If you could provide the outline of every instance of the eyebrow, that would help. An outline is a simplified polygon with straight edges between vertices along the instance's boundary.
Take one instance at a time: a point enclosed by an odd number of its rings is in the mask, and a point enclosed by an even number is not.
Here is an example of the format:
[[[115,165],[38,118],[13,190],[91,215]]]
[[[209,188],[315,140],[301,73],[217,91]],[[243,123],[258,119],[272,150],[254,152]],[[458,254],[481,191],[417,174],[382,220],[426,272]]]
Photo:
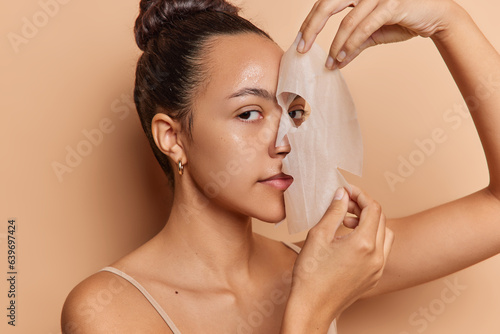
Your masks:
[[[276,101],[276,95],[271,92],[267,90],[258,88],[242,88],[228,97],[228,99],[239,97],[247,95],[252,95],[260,97],[268,100],[275,101]]]

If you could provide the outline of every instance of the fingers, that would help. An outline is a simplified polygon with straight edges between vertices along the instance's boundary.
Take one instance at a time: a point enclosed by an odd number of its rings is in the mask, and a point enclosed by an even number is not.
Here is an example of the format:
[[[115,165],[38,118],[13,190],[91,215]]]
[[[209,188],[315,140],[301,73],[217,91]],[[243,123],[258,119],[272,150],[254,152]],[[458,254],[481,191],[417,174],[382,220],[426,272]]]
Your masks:
[[[385,216],[379,203],[374,200],[365,192],[356,186],[351,184],[351,195],[350,197],[353,204],[350,203],[355,214],[359,217],[359,222],[357,228],[358,233],[362,234],[369,240],[373,240],[375,248],[382,247],[385,236]]]
[[[359,217],[359,216],[361,213],[361,209],[357,203],[350,198],[349,199],[348,208],[348,212],[353,214]]]
[[[333,240],[336,232],[338,228],[343,221],[347,213],[348,207],[348,201],[349,197],[343,186],[337,190],[331,203],[329,207],[322,218],[318,224],[311,229],[311,232],[318,233],[323,236],[327,236],[328,240]]]
[[[337,191],[332,202],[321,220],[311,231],[315,234],[325,236],[332,241],[337,230],[342,223],[349,228],[355,228],[371,243],[373,247],[382,248],[385,237],[385,217],[382,212],[381,206],[357,186],[351,185],[351,197],[344,188],[340,188],[341,194]],[[352,213],[358,217],[346,216],[348,212]]]
[[[358,6],[347,14],[342,21],[340,25],[337,33],[332,43],[330,50],[330,57],[340,62],[346,57],[339,54],[346,41],[351,35],[358,26],[375,8],[377,4],[377,1],[370,0],[366,0],[360,2]]]
[[[328,19],[326,18],[320,27],[315,27],[311,25],[311,21],[313,18],[317,8],[319,2],[316,2],[306,18],[302,24],[301,29],[300,27],[299,33],[301,37],[301,41],[299,43],[297,47],[297,51],[303,53],[307,52],[310,48],[319,32],[322,30]],[[305,37],[304,35],[305,32]]]
[[[364,234],[368,240],[374,240],[375,241],[378,234],[381,221],[382,210],[380,205],[376,201],[372,200],[370,204],[363,208],[361,213],[359,217],[359,224],[356,230],[361,234]]]
[[[385,43],[400,42],[411,38],[417,35],[413,32],[403,27],[396,25],[392,25],[390,26],[383,26],[373,33],[361,46],[348,56],[341,62],[339,62],[336,59],[332,68],[338,68],[340,69],[344,67],[348,64],[364,50],[369,47]]]
[[[354,185],[350,184],[352,190],[350,198],[353,201],[358,205],[361,210],[365,208],[374,201],[373,200],[366,192],[365,192],[358,187]]]
[[[342,22],[337,33],[330,49],[330,55],[340,62],[355,51],[357,49],[377,30],[385,24],[390,18],[390,14],[384,7],[376,7],[377,2],[371,1],[362,2],[363,6],[359,6],[350,12]]]
[[[361,45],[362,46],[348,56],[341,62],[337,60],[335,60],[332,68],[338,68],[340,69],[344,67],[348,64],[364,50],[369,47],[376,45],[377,45],[376,41],[374,40],[372,36],[370,36],[370,38]]]
[[[401,29],[384,29],[391,28],[398,21],[396,13],[399,5],[397,0],[392,1],[372,0],[319,0],[315,4],[303,23],[300,29],[301,40],[298,44],[297,51],[304,53],[308,51],[319,33],[324,27],[331,16],[341,11],[350,6],[354,7],[344,18],[331,45],[328,58],[325,65],[328,69],[342,68],[349,63],[365,49],[374,45],[383,43],[384,40],[399,41],[401,33]],[[403,40],[410,38],[413,35],[405,31]],[[391,39],[385,34],[390,32]]]
[[[331,16],[341,11],[347,7],[356,5],[360,0],[342,0],[338,1],[324,0],[318,0],[315,4],[303,23],[300,29],[304,43],[299,43],[296,51],[303,52],[307,52],[310,48],[319,32],[323,29],[326,23]]]
[[[350,216],[346,216],[343,222],[344,226],[348,228],[353,229],[357,227],[359,223],[359,218]]]
[[[348,207],[347,212],[348,212],[355,215],[355,217],[353,216],[346,216],[343,223],[345,227],[352,229],[356,228],[358,226],[359,222],[359,218],[358,218],[362,211],[358,204],[350,198],[349,197]]]
[[[344,25],[339,28],[339,31],[334,41],[330,50],[330,57],[334,58],[340,63],[349,57],[353,59],[353,54],[361,52],[362,47],[366,48],[375,42],[371,38],[372,35],[391,20],[393,14],[389,7],[384,6],[380,6],[373,8],[365,4],[363,12],[354,10],[349,14],[354,13],[351,19],[347,21]],[[370,13],[367,9],[371,9]],[[370,2],[362,2],[364,3],[371,3]]]

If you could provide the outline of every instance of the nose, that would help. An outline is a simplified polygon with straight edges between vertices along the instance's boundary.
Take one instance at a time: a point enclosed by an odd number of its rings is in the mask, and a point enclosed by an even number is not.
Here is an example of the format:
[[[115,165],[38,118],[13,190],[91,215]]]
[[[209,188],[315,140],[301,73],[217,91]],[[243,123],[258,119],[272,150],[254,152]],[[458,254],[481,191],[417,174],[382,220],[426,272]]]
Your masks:
[[[276,142],[271,143],[274,148],[274,150],[275,154],[284,156],[283,157],[283,158],[291,151],[291,147],[287,136],[286,134],[283,138],[282,143],[279,143],[277,147],[273,144]]]
[[[282,156],[283,159],[291,151],[291,147],[286,133],[280,143],[276,143],[282,112],[281,107],[278,105],[276,109],[276,113],[274,114],[272,119],[273,127],[273,131],[275,134],[272,141],[269,146],[270,154],[272,156]]]

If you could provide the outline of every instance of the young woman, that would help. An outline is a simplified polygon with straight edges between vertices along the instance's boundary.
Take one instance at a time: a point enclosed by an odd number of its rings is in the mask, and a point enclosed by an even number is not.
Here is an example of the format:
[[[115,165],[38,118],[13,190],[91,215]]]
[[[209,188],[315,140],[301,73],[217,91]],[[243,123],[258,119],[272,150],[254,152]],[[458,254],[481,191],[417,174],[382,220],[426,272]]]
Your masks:
[[[342,22],[324,65],[331,69],[344,67],[365,48],[373,45],[406,40],[415,36],[430,37],[440,52],[466,101],[475,98],[470,110],[487,158],[490,176],[490,186],[465,197],[404,218],[386,219],[378,203],[354,185],[352,195],[339,188],[328,211],[299,246],[281,243],[252,233],[251,217],[270,222],[280,222],[285,216],[283,192],[292,179],[281,173],[282,160],[291,150],[289,145],[275,147],[275,138],[258,136],[265,129],[277,132],[281,111],[275,99],[279,64],[283,51],[261,30],[239,16],[236,8],[224,1],[164,0],[142,1],[135,27],[136,41],[144,52],[137,64],[135,101],[144,129],[156,156],[174,188],[173,209],[163,230],[144,245],[80,283],[68,296],[62,312],[62,333],[335,333],[334,319],[355,300],[405,288],[444,276],[500,253],[500,115],[500,94],[494,80],[500,79],[500,57],[465,11],[451,0],[321,0],[316,3],[300,29],[302,38],[297,52],[307,52],[329,17],[349,6],[354,7]],[[304,101],[298,100],[290,106],[290,117],[303,115]],[[229,175],[224,186],[214,187],[212,176],[222,171]],[[487,82],[483,78],[493,78],[488,96],[477,96],[476,89]],[[106,302],[88,313],[87,304],[105,296]],[[246,145],[255,149],[250,157],[240,149]],[[348,211],[357,217],[345,216]]]

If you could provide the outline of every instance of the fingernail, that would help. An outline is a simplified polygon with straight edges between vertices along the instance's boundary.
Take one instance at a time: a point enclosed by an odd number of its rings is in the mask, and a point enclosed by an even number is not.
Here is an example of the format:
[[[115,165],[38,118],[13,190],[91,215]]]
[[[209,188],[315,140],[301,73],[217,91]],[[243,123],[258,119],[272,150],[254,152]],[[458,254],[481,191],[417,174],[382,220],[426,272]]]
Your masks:
[[[345,51],[342,50],[337,56],[337,58],[336,58],[338,62],[342,62],[345,59],[346,55]]]
[[[299,43],[297,47],[297,51],[302,53],[304,51],[305,45],[305,41],[301,38]]]
[[[295,39],[293,44],[298,43],[300,40],[302,36],[302,33],[303,32],[299,31],[296,37],[296,39]]]
[[[334,196],[334,200],[339,200],[343,198],[345,191],[343,187],[339,187],[336,191]]]
[[[333,68],[334,60],[331,56],[329,56],[326,63],[326,67],[329,69],[332,69]]]
[[[297,47],[297,51],[302,53],[304,49],[305,45],[305,41],[302,38],[302,33],[303,32],[299,31],[295,40],[293,44],[298,43]]]

